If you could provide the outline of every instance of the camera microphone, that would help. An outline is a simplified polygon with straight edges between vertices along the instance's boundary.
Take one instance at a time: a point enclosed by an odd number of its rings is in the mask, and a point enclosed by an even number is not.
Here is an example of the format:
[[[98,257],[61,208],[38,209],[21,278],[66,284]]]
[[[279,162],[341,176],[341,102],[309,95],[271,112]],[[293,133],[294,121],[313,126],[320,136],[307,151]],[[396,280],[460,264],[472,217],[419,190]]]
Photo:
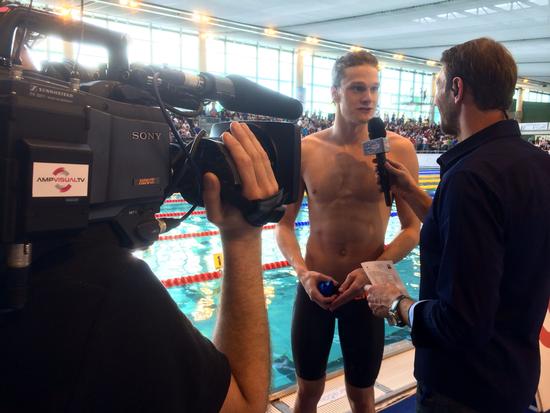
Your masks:
[[[363,151],[365,155],[376,155],[377,163],[377,170],[382,191],[384,195],[386,205],[390,207],[392,203],[392,199],[390,193],[389,175],[385,167],[386,157],[385,153],[390,151],[388,139],[386,137],[386,132],[384,123],[381,118],[376,117],[370,119],[368,123],[369,140],[363,143]]]
[[[235,75],[228,75],[227,77],[233,84],[236,93],[232,96],[222,96],[217,100],[227,109],[241,112],[245,112],[288,119],[298,119],[302,114],[303,109],[301,103],[297,100],[289,97],[265,87],[259,85],[241,76]]]
[[[302,104],[297,100],[281,94],[238,75],[231,75],[224,77],[203,72],[197,75],[193,75],[175,70],[136,65],[130,71],[129,80],[139,86],[151,86],[153,73],[159,73],[159,88],[162,98],[176,107],[182,91],[205,99],[218,101],[224,108],[229,110],[287,119],[296,119],[300,117],[303,111]]]

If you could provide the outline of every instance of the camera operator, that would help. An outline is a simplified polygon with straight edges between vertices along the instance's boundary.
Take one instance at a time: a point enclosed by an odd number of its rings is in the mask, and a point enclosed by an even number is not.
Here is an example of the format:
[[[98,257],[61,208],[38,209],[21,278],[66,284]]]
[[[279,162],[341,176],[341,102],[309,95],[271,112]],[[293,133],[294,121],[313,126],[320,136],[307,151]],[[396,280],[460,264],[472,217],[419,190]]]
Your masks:
[[[220,201],[220,182],[210,173],[204,176],[204,198],[208,219],[220,228],[225,264],[219,313],[212,343],[200,334],[180,311],[148,266],[119,245],[109,223],[93,224],[77,235],[34,243],[32,274],[29,284],[29,298],[24,310],[0,317],[0,412],[7,412],[241,412],[265,412],[269,385],[269,338],[261,269],[261,227],[249,226],[238,210]],[[266,154],[248,127],[244,124],[232,123],[230,133],[225,133],[223,139],[237,166],[242,182],[244,197],[250,200],[269,198],[279,190]]]

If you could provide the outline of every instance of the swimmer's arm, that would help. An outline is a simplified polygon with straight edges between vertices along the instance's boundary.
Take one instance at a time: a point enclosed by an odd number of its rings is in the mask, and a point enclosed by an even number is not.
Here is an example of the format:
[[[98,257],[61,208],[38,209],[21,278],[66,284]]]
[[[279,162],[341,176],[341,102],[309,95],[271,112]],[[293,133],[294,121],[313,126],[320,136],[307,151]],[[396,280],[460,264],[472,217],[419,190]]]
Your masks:
[[[397,262],[404,258],[419,242],[420,221],[408,203],[403,198],[400,194],[395,194],[396,207],[399,219],[401,223],[401,231],[387,247],[377,260],[389,260]],[[407,140],[401,140],[395,151],[397,156],[409,172],[416,182],[418,182],[418,175],[419,169],[417,156],[411,143]]]
[[[306,184],[301,180],[299,188],[299,195],[296,203],[287,205],[285,213],[283,217],[276,226],[275,233],[277,243],[283,255],[297,273],[299,278],[307,271],[307,268],[300,249],[295,230],[295,221],[300,209]]]
[[[386,248],[382,254],[376,260],[390,260],[394,262],[397,262],[404,258],[419,242],[419,238],[420,222],[408,204],[398,197],[396,195],[396,202],[398,213],[402,228],[400,232]]]
[[[295,232],[295,224],[296,217],[300,209],[305,186],[302,180],[299,190],[300,196],[296,203],[287,206],[285,214],[281,220],[277,225],[275,231],[277,243],[281,251],[287,260],[296,272],[299,280],[311,300],[318,304],[322,309],[327,309],[337,296],[326,297],[321,294],[318,288],[318,282],[323,281],[330,281],[335,285],[338,283],[330,276],[314,271],[310,271],[305,264]]]

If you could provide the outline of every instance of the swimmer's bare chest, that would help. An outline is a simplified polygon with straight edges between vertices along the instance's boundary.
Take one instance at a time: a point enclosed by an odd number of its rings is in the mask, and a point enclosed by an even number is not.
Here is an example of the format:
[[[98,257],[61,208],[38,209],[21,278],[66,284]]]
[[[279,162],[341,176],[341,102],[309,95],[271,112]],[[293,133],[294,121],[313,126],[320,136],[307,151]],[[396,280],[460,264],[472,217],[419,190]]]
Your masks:
[[[340,150],[333,148],[318,147],[314,154],[308,153],[303,163],[303,176],[308,194],[310,221],[310,237],[307,244],[306,259],[308,266],[313,265],[320,271],[330,271],[335,277],[338,272],[345,272],[357,266],[363,260],[377,258],[383,249],[383,242],[389,211],[385,206],[382,194],[378,190],[372,157],[363,155],[361,151]]]
[[[329,206],[334,203],[353,205],[359,203],[368,208],[370,203],[376,205],[383,198],[377,188],[375,169],[373,161],[374,157],[363,155],[359,149],[349,150],[341,150],[328,146],[319,148],[313,153],[309,153],[303,163],[303,176],[308,195],[316,204]]]

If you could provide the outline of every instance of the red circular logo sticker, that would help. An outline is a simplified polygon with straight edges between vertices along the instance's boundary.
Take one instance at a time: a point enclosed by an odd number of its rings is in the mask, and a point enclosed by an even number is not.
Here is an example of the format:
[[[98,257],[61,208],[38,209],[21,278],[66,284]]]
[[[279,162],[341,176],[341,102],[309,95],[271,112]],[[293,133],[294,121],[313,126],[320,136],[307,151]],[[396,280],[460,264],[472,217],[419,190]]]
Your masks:
[[[58,168],[53,171],[53,175],[57,177],[67,177],[70,173],[66,171],[64,167],[59,167],[61,168]],[[68,191],[69,189],[70,191],[71,186],[70,184],[62,185],[58,183],[56,183],[55,187],[61,192],[63,193]]]

